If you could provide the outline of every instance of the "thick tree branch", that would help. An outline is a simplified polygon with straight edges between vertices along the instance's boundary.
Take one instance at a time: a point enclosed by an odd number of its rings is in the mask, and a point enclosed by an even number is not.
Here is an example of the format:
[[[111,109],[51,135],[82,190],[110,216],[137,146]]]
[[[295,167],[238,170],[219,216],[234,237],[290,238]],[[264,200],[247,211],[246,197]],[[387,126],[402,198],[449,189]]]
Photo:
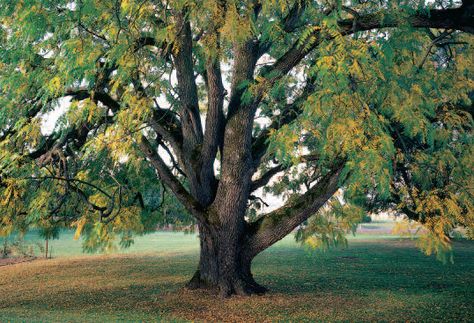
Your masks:
[[[158,44],[156,41],[156,39],[150,36],[143,36],[139,38],[138,38],[135,43],[133,48],[134,52],[138,51],[143,48],[147,46],[158,46]]]
[[[201,183],[207,190],[207,196],[204,201],[206,205],[210,204],[214,198],[217,184],[214,172],[214,163],[219,147],[222,151],[225,118],[223,109],[225,93],[222,76],[220,58],[221,60],[221,36],[220,32],[223,22],[219,20],[215,21],[211,22],[210,32],[215,39],[215,43],[214,48],[210,49],[210,53],[205,54],[205,69],[204,78],[207,89],[208,107],[206,117],[206,121],[204,137],[201,153]],[[221,12],[226,12],[227,8],[227,1],[221,1],[216,3],[220,8]]]
[[[330,172],[319,180],[316,184],[305,193],[297,197],[290,199],[286,205],[270,213],[263,216],[256,221],[250,224],[249,231],[249,236],[247,242],[247,256],[251,258],[260,252],[283,238],[290,233],[299,225],[315,213],[332,197],[339,187],[339,176],[343,168],[341,167]]]
[[[194,73],[194,64],[192,55],[193,45],[192,35],[190,23],[185,17],[183,13],[178,13],[176,16],[178,33],[176,42],[179,49],[174,56],[174,61],[176,69],[176,76],[178,83],[178,91],[181,108],[179,112],[181,119],[183,135],[183,141],[184,149],[191,152],[195,151],[202,142],[203,138],[203,132],[200,115],[197,88]]]
[[[205,221],[203,208],[184,187],[181,183],[172,173],[166,164],[158,154],[146,138],[143,135],[139,143],[140,149],[149,160],[158,173],[160,178],[173,192],[178,199],[188,211],[200,221]]]
[[[206,115],[206,122],[203,146],[201,152],[201,184],[208,190],[205,204],[211,203],[214,197],[217,183],[215,177],[213,165],[219,148],[222,147],[223,142],[225,118],[223,110],[223,106],[225,91],[222,80],[220,64],[218,58],[208,57],[206,63],[206,81],[208,92],[208,111]]]
[[[27,156],[32,159],[40,159],[40,163],[42,163],[49,159],[50,155],[55,149],[63,146],[68,142],[72,141],[77,149],[81,147],[85,144],[88,135],[91,130],[96,129],[105,124],[112,122],[112,118],[108,116],[101,119],[97,123],[83,122],[79,127],[71,127],[61,134],[54,133],[46,138],[42,145],[37,149],[29,153]],[[88,98],[101,102],[115,113],[121,106],[106,93],[94,93],[93,98],[87,90],[83,89],[72,89],[65,91],[64,96],[73,96],[74,99],[81,100]]]
[[[244,82],[253,80],[253,76],[258,58],[257,45],[253,38],[242,44],[234,44],[235,59],[234,60],[232,81],[231,88],[231,93],[229,101],[227,119],[231,118],[240,106],[241,104],[241,98],[246,89],[244,86]]]
[[[206,123],[204,139],[202,152],[203,158],[206,164],[210,161],[214,161],[218,148],[223,143],[221,142],[224,128],[224,120],[223,105],[225,93],[225,90],[223,85],[220,64],[217,58],[208,58],[206,64],[206,82],[208,90],[208,111],[206,115]]]
[[[235,210],[241,210],[242,217],[233,220],[243,222],[243,216],[247,203],[249,192],[251,177],[252,158],[251,153],[253,121],[256,109],[255,105],[246,105],[242,104],[242,95],[246,89],[245,82],[249,82],[252,80],[257,57],[256,44],[253,39],[250,39],[242,44],[234,44],[235,56],[233,70],[233,76],[231,88],[231,96],[229,101],[227,118],[225,127],[223,148],[221,178],[216,193],[216,197],[213,203],[222,215],[222,220],[227,220],[224,213],[229,212],[231,208]],[[240,197],[235,194],[239,192]]]
[[[415,28],[438,28],[459,30],[470,33],[474,33],[474,8],[472,3],[464,3],[461,7],[452,9],[432,9],[428,11],[419,11],[412,14],[407,14],[402,11],[394,12],[381,11],[371,14],[363,15],[355,18],[342,20],[338,22],[343,34],[351,34],[355,32],[383,28],[397,27],[405,25],[409,25]]]
[[[182,157],[182,149],[183,141],[181,123],[172,111],[164,109],[157,107],[153,112],[152,118],[147,122],[157,134],[170,144],[179,159],[183,158]]]

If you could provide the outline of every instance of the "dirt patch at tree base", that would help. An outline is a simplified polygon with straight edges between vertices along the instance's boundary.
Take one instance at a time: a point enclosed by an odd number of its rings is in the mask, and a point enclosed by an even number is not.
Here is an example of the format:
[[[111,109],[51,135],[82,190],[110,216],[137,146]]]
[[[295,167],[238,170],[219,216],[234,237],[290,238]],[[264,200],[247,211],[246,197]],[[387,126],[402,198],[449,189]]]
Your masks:
[[[17,264],[20,263],[28,262],[32,261],[36,259],[36,257],[16,257],[14,258],[0,258],[0,267]]]

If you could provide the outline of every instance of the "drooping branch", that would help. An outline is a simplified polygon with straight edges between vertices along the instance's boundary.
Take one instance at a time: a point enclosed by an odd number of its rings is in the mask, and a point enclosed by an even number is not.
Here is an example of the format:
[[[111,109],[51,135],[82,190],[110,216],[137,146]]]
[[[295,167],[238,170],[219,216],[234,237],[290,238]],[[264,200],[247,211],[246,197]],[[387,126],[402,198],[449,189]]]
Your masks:
[[[282,23],[282,28],[286,33],[290,33],[294,31],[303,24],[301,18],[306,10],[307,4],[307,0],[303,0],[301,1],[296,1],[292,8],[291,8],[289,12],[282,20],[281,25]],[[260,43],[258,50],[258,57],[260,57],[264,54],[270,49],[272,45],[272,41],[268,40]]]
[[[314,89],[313,81],[312,79],[308,79],[302,93],[291,103],[287,104],[269,126],[264,129],[253,139],[252,154],[254,161],[254,171],[256,171],[267,151],[268,147],[268,140],[272,131],[275,131],[297,119],[299,115],[303,112],[302,106]]]
[[[77,194],[78,197],[89,207],[91,212],[98,212],[101,221],[106,218],[110,220],[110,217],[115,207],[115,197],[118,191],[119,195],[119,210],[121,206],[121,187],[115,190],[114,194],[110,194],[103,189],[90,182],[72,177],[52,176],[29,177],[21,178],[22,180],[33,181],[40,184],[46,181],[56,181],[65,183],[64,193],[62,193],[56,206],[50,210],[48,210],[48,214],[57,224],[62,220],[66,221],[77,218],[72,213],[74,212],[68,212],[67,216],[58,218],[57,216],[61,209],[66,203],[72,192]],[[79,184],[90,187],[92,189],[98,192],[110,201],[107,206],[101,206],[91,201],[88,193],[79,187]],[[81,216],[83,212],[77,212],[76,215]]]
[[[26,123],[30,122],[41,112],[43,108],[43,104],[41,104],[38,102],[35,103],[37,104],[33,104],[32,108],[27,110],[26,115]],[[1,130],[0,141],[1,142],[14,135],[17,131],[13,125],[11,125],[7,128]]]
[[[32,107],[26,111],[25,116],[26,117],[25,124],[30,122],[41,113],[46,104],[48,104],[57,99],[59,99],[59,97],[55,98],[48,99],[46,103],[44,103],[39,99],[30,100],[30,102],[24,102],[24,104]],[[61,95],[61,97],[66,96],[71,96],[73,100],[77,100],[78,101],[83,100],[90,97],[89,92],[85,89],[68,89],[64,95]],[[0,142],[15,134],[17,131],[13,126],[8,129],[4,130],[0,138]]]
[[[40,177],[29,177],[24,179],[35,181],[54,180],[59,181],[63,181],[69,183],[79,183],[84,185],[89,186],[98,191],[105,196],[110,199],[112,199],[112,196],[108,193],[96,185],[92,183],[80,179],[74,178],[69,178],[57,176],[44,176]]]
[[[338,24],[341,28],[341,34],[345,35],[349,35],[359,31],[366,31],[368,30],[409,25],[415,28],[444,28],[461,30],[467,32],[474,33],[474,6],[471,1],[465,1],[460,8],[450,9],[435,9],[430,11],[429,14],[421,11],[407,16],[396,12],[381,11],[376,13],[364,15],[349,19],[339,21]],[[316,29],[313,35],[313,43],[309,46],[301,46],[298,41],[272,65],[265,70],[263,76],[267,76],[266,87],[272,86],[278,80],[289,72],[295,67],[327,37],[322,37],[320,29]],[[255,139],[253,145],[253,154],[256,167],[260,164],[262,158],[266,152],[267,147],[266,143],[271,129],[277,129],[284,125],[289,123],[296,119],[299,113],[293,109],[285,109],[294,113],[287,113],[283,112],[283,116],[274,122]],[[303,102],[305,98],[309,95],[311,91],[305,91],[301,96],[301,100],[297,99],[293,105],[295,107]],[[264,95],[260,94],[254,98],[254,104],[258,105]]]

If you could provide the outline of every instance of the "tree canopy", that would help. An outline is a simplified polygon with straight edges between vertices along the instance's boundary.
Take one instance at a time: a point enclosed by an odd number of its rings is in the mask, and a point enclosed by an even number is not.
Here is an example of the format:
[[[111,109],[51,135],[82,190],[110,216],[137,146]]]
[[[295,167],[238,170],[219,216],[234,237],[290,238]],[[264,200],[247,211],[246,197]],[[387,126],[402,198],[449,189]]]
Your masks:
[[[471,0],[460,2],[439,0],[428,3],[421,1],[193,0],[156,1],[148,0],[101,1],[97,0],[7,0],[0,2],[0,229],[3,234],[36,226],[46,229],[63,225],[75,227],[85,237],[86,249],[109,248],[117,235],[125,246],[131,243],[133,234],[155,229],[157,224],[172,223],[179,227],[198,223],[201,235],[209,230],[224,247],[231,237],[246,250],[240,257],[251,258],[299,227],[298,239],[311,244],[335,244],[368,211],[395,210],[422,224],[426,231],[422,246],[428,252],[449,249],[449,233],[457,226],[467,227],[467,236],[474,237],[473,173],[474,151],[472,127],[474,6]],[[262,191],[281,197],[285,204],[275,210],[262,213]],[[44,126],[56,116],[60,116],[50,130]],[[234,283],[227,292],[239,292],[241,286]],[[334,196],[339,190],[343,195],[343,201]]]

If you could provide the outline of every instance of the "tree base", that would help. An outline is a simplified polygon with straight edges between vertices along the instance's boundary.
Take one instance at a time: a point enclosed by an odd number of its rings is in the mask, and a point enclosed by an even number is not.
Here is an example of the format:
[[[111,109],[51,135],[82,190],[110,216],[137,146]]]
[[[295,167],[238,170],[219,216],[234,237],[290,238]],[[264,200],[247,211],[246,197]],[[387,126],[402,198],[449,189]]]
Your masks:
[[[267,288],[259,284],[251,277],[243,277],[243,275],[238,275],[235,277],[223,279],[217,279],[218,283],[213,283],[202,278],[199,270],[197,270],[190,281],[186,284],[186,288],[193,290],[203,289],[210,290],[215,290],[221,297],[226,298],[236,295],[241,296],[262,295],[269,291]]]

